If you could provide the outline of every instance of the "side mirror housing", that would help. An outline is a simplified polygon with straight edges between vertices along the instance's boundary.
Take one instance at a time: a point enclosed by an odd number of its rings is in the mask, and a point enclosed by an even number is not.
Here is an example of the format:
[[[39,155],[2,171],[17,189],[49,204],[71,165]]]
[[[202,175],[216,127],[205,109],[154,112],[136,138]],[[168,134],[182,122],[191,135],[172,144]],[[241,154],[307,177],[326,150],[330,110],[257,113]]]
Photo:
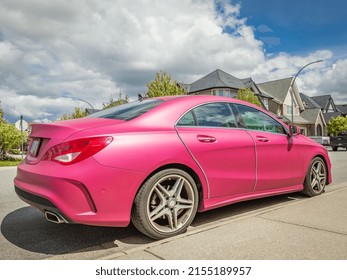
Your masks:
[[[298,126],[294,125],[290,125],[289,128],[289,136],[291,136],[300,135],[301,133],[301,128]]]

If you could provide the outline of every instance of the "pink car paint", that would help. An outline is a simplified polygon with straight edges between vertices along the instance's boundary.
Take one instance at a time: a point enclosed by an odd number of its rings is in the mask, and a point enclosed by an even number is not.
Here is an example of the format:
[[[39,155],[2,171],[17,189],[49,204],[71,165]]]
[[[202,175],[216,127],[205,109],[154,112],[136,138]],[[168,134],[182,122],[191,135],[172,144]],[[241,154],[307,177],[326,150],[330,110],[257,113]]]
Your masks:
[[[129,225],[135,197],[141,187],[150,175],[166,168],[180,168],[189,171],[199,183],[201,198],[198,210],[204,211],[232,203],[258,198],[303,190],[305,177],[313,157],[319,157],[323,159],[327,169],[327,184],[331,183],[331,164],[326,150],[323,146],[300,134],[296,135],[282,134],[248,129],[243,127],[231,128],[188,126],[181,126],[176,124],[186,112],[200,105],[216,102],[241,104],[255,108],[272,117],[267,111],[242,101],[229,98],[210,96],[159,97],[163,102],[142,115],[129,120],[92,117],[46,124],[32,124],[31,145],[35,139],[40,143],[37,155],[28,155],[23,163],[18,166],[17,176],[14,181],[18,195],[24,200],[44,212],[58,214],[62,222],[86,224],[90,225],[123,227]],[[74,148],[73,152],[66,155],[66,163],[51,160],[47,155],[52,148],[63,143],[89,138],[108,139],[106,144],[94,153],[90,150],[95,147]],[[87,152],[92,154],[77,162],[69,163],[71,158]],[[288,131],[288,126],[276,119]]]

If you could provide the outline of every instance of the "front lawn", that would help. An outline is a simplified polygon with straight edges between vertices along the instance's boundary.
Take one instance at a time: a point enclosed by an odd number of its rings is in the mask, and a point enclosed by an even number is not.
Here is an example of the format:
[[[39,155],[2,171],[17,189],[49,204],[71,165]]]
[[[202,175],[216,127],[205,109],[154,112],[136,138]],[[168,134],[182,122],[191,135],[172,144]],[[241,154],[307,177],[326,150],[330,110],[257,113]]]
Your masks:
[[[21,163],[22,160],[18,159],[19,160],[0,160],[0,167],[12,166],[16,166],[20,163]]]

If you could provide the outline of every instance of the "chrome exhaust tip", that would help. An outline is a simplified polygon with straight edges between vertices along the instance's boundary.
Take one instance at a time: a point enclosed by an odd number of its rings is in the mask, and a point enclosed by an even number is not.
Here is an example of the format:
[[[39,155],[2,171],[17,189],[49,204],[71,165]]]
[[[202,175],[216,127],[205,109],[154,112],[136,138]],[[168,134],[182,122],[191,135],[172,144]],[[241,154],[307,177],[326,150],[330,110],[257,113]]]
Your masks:
[[[59,224],[63,223],[67,223],[66,222],[61,216],[50,211],[45,211],[45,215],[46,219],[47,220],[51,222]]]

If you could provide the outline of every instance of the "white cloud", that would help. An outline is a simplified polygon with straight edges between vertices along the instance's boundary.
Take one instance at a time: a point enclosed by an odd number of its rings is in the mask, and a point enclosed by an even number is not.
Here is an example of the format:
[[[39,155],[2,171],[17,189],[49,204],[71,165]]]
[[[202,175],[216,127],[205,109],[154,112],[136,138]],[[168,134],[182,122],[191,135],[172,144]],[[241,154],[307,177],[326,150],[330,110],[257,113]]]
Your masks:
[[[311,60],[332,57],[332,52],[316,52],[307,56],[295,57],[285,54],[277,54],[269,57],[264,53],[262,42],[254,38],[254,27],[246,25],[246,21],[239,16],[240,5],[232,5],[227,1],[197,0],[169,1],[159,1],[139,0],[135,1],[117,0],[86,1],[72,0],[49,1],[41,0],[1,0],[0,5],[0,72],[0,96],[4,110],[8,118],[15,118],[22,113],[31,119],[55,119],[64,113],[69,113],[76,106],[83,106],[77,98],[87,100],[98,108],[112,96],[117,99],[119,92],[134,96],[146,90],[145,84],[154,78],[155,72],[164,70],[171,74],[174,79],[188,83],[218,68],[222,69],[239,78],[250,77],[261,81],[291,76],[303,65]],[[326,70],[328,76],[333,77],[344,63],[336,62],[336,69],[319,66],[319,71],[315,71],[317,82]],[[306,75],[300,75],[303,87],[318,87],[307,81],[314,81],[314,77],[306,79]],[[329,78],[319,89],[329,90],[329,85],[333,82],[340,84],[339,80]],[[346,73],[342,71],[340,79],[346,80]],[[340,88],[335,85],[336,95],[340,93]],[[75,98],[72,102],[67,97]]]
[[[262,37],[258,38],[260,39],[265,43],[270,46],[277,46],[281,44],[281,41],[279,37],[265,36],[267,37]]]
[[[274,32],[273,31],[271,28],[264,24],[262,24],[257,27],[257,31],[261,32],[262,33]]]

